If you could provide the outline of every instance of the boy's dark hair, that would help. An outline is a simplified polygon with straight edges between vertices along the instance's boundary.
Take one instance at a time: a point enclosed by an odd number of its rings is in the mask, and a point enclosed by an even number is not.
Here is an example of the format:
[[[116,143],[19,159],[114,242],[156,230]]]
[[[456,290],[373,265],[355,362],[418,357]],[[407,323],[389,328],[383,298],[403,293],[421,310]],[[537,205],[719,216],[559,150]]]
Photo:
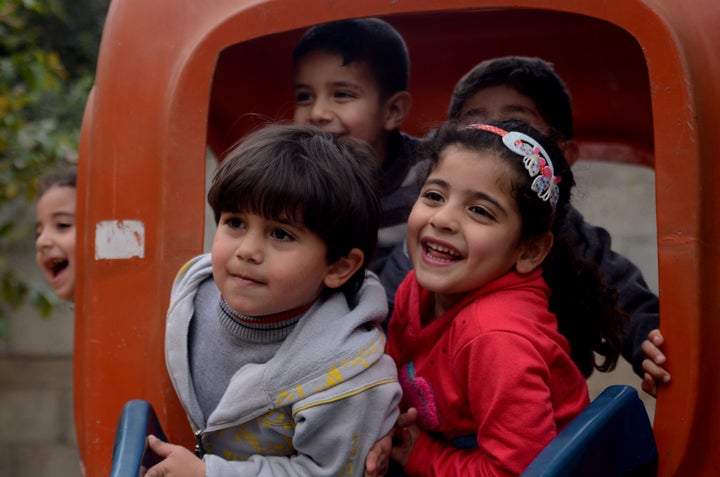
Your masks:
[[[332,263],[346,255],[354,248],[360,249],[365,257],[362,266],[340,289],[351,299],[363,282],[367,263],[375,250],[380,217],[380,203],[376,193],[375,162],[372,149],[364,143],[347,138],[341,140],[313,126],[278,125],[265,127],[248,135],[227,153],[216,172],[208,194],[208,202],[213,210],[216,225],[223,212],[248,212],[273,220],[289,220],[303,225],[321,237],[327,247],[327,262]]]
[[[343,20],[317,25],[308,29],[293,50],[293,66],[305,55],[314,51],[323,51],[341,54],[344,66],[357,61],[366,63],[377,83],[382,97],[386,98],[399,91],[407,90],[409,74],[409,55],[405,42],[397,30],[388,23],[378,18],[365,18]]]
[[[424,145],[424,156],[428,158],[430,172],[446,148],[451,145],[457,145],[471,150],[490,153],[499,158],[516,172],[511,182],[513,196],[516,200],[521,218],[521,240],[539,236],[548,231],[553,232],[553,245],[543,264],[543,276],[551,289],[550,310],[557,315],[559,330],[570,342],[572,359],[585,376],[589,376],[594,368],[604,371],[613,370],[620,355],[622,334],[627,321],[627,315],[619,309],[616,289],[605,283],[597,263],[586,260],[580,255],[576,242],[567,235],[567,217],[570,206],[571,190],[575,183],[571,168],[555,142],[522,121],[497,121],[486,123],[504,130],[521,132],[536,140],[546,151],[552,162],[555,176],[560,177],[558,201],[554,212],[549,202],[540,199],[537,193],[531,190],[532,179],[525,167],[523,157],[512,151],[504,144],[501,136],[492,132],[470,128],[457,122],[447,123],[429,137]],[[594,353],[604,358],[598,363]]]
[[[459,80],[453,92],[448,113],[448,120],[459,120],[462,108],[465,102],[480,90],[490,87],[505,85],[530,98],[534,103],[539,113],[551,128],[551,137],[556,140],[561,139],[569,140],[573,138],[573,118],[570,94],[565,84],[555,71],[552,64],[539,58],[516,56],[506,56],[481,62],[474,67]]]
[[[52,187],[56,186],[77,188],[76,187],[77,168],[73,165],[62,165],[50,171],[39,179],[37,196],[40,197]]]

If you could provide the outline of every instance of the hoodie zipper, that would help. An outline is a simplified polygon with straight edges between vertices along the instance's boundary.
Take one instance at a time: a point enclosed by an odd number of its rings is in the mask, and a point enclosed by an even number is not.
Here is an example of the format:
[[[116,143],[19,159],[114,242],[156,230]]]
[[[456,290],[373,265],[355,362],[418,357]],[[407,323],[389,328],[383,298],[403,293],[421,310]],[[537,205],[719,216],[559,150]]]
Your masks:
[[[194,432],[195,438],[195,446],[194,450],[195,454],[198,458],[202,459],[206,452],[203,443],[202,439],[203,435],[203,430],[199,429]]]

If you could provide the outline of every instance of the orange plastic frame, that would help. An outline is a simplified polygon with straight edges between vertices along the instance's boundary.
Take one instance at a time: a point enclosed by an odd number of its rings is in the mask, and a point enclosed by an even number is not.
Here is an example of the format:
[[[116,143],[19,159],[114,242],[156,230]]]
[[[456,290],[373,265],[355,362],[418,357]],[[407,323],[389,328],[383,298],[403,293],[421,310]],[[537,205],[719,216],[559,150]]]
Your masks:
[[[313,24],[350,17],[381,16],[397,27],[408,41],[412,65],[410,89],[415,101],[406,131],[420,135],[444,117],[452,87],[463,72],[482,59],[508,54],[536,55],[552,61],[569,85],[575,103],[577,136],[584,157],[637,163],[655,167],[661,316],[673,382],[658,397],[654,428],[660,452],[660,475],[710,475],[720,467],[720,455],[713,447],[720,439],[720,408],[714,403],[720,387],[713,373],[701,373],[704,364],[720,363],[719,226],[716,212],[720,207],[717,136],[720,129],[720,4],[715,0],[481,0],[322,1],[318,0],[212,0],[112,0],[104,31],[94,89],[89,98],[82,127],[78,189],[80,226],[77,251],[80,267],[76,297],[75,406],[78,442],[89,476],[108,475],[115,426],[121,407],[128,399],[143,398],[152,402],[170,439],[191,446],[193,439],[166,373],[163,350],[165,314],[172,280],[181,263],[202,251],[205,190],[204,164],[207,147],[218,154],[250,128],[267,119],[287,119],[292,109],[291,49],[304,29]]]

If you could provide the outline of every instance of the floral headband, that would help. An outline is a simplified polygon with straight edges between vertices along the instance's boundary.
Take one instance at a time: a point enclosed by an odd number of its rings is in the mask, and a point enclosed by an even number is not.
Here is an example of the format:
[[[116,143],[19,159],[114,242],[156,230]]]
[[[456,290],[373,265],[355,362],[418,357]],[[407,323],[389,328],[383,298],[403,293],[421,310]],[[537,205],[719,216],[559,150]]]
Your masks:
[[[548,154],[540,144],[531,137],[523,133],[514,131],[507,131],[491,125],[483,124],[470,124],[464,129],[472,129],[488,131],[501,136],[505,146],[513,152],[523,157],[524,166],[533,180],[531,187],[541,200],[550,202],[554,211],[559,198],[559,184],[562,178],[555,176],[553,166]]]

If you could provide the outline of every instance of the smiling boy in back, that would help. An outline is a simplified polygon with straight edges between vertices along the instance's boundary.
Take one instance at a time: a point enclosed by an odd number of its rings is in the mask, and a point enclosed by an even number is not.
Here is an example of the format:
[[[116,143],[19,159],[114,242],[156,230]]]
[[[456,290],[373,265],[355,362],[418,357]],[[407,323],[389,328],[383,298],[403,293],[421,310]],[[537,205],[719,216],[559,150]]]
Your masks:
[[[403,38],[390,24],[375,17],[338,21],[310,27],[293,50],[295,108],[293,121],[297,124],[313,125],[336,136],[348,136],[365,141],[374,149],[381,170],[380,193],[382,213],[377,250],[368,267],[379,274],[388,254],[395,245],[403,242],[407,228],[407,218],[417,195],[418,184],[415,168],[418,139],[400,132],[399,128],[406,118],[411,106],[411,97],[408,91],[409,55]]]

